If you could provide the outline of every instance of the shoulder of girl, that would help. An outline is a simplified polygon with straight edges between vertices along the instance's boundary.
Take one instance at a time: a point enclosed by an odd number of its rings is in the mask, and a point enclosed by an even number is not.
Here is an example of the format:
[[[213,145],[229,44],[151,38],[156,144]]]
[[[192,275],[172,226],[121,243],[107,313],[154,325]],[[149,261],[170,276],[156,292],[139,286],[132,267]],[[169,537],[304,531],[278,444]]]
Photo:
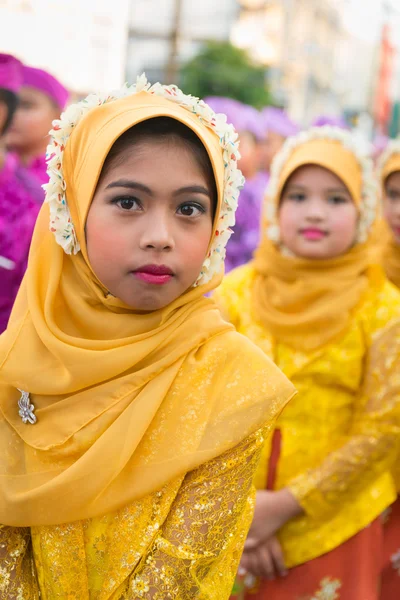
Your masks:
[[[272,360],[265,353],[262,349],[247,337],[235,331],[230,331],[225,334],[223,342],[223,357],[225,367],[244,372],[248,372],[249,376],[258,372],[262,372],[266,375],[276,373],[282,374],[282,378],[286,378],[281,371]]]
[[[236,327],[239,327],[240,317],[243,307],[244,298],[253,275],[253,270],[247,264],[234,270],[225,276],[221,284],[213,293],[213,297],[224,319],[231,323]]]
[[[365,324],[367,331],[373,336],[383,328],[387,326],[391,321],[400,318],[400,290],[388,280],[384,278],[379,285],[372,285],[368,299],[361,311],[363,320]]]

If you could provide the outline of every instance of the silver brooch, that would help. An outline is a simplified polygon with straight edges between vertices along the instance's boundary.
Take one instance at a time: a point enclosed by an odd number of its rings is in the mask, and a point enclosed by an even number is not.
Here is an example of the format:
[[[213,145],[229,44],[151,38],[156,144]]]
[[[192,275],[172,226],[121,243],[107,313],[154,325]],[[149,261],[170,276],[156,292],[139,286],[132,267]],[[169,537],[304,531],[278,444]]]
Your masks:
[[[19,414],[24,424],[28,423],[35,424],[37,420],[37,418],[34,413],[35,407],[30,401],[30,397],[28,392],[19,389],[17,390],[21,392],[21,396],[18,402],[19,409]]]

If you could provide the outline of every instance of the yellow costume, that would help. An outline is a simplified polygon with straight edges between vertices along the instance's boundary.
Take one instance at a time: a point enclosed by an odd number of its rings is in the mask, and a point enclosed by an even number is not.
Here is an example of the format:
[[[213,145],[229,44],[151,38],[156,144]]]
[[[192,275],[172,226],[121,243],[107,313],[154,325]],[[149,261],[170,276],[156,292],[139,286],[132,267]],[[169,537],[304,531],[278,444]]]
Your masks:
[[[398,287],[400,287],[400,246],[389,227],[386,223],[382,223],[380,240],[380,244],[382,263],[388,278]],[[380,160],[379,169],[380,180],[382,188],[384,188],[386,181],[390,175],[396,172],[400,172],[400,144],[397,139],[389,143],[387,150],[383,154]]]
[[[235,132],[204,104],[173,87],[150,86],[140,77],[135,87],[123,89],[119,96],[91,97],[67,110],[54,128],[47,191],[48,205],[43,206],[35,231],[27,273],[17,299],[8,328],[0,340],[0,597],[11,599],[112,600],[143,598],[188,598],[221,599],[228,597],[251,516],[253,471],[266,434],[295,389],[269,359],[222,320],[213,301],[202,296],[217,285],[241,178],[236,166]],[[109,293],[91,269],[86,250],[85,222],[104,160],[117,138],[137,122],[163,115],[182,122],[194,131],[207,149],[217,183],[218,201],[209,251],[196,284],[170,305],[153,313],[139,314]]]
[[[385,389],[382,381],[376,390],[377,373],[366,365],[374,335],[400,314],[400,294],[385,278],[379,267],[371,265],[368,240],[364,241],[366,232],[371,230],[372,222],[365,219],[368,189],[364,182],[366,166],[362,169],[353,154],[341,146],[340,137],[332,139],[322,131],[288,148],[288,155],[278,158],[270,192],[266,200],[264,237],[253,262],[230,273],[215,294],[223,315],[276,362],[298,389],[299,394],[284,410],[276,425],[282,435],[274,489],[289,488],[304,510],[303,515],[288,522],[279,533],[287,567],[299,565],[333,550],[372,522],[395,499],[395,490],[390,476],[386,471],[395,451],[399,434],[396,403],[379,404]],[[361,212],[356,245],[345,255],[329,260],[310,260],[293,257],[282,251],[277,240],[277,207],[284,184],[296,168],[306,164],[317,164],[334,171],[346,184]],[[258,489],[266,489],[271,447],[266,443],[255,481]]]

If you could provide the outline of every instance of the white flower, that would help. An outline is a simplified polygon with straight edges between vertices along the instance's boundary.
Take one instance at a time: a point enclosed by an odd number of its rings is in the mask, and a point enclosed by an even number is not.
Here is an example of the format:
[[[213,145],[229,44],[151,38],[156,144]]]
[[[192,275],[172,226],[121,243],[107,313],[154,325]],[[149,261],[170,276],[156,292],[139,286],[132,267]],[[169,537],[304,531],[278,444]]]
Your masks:
[[[144,73],[137,78],[135,85],[130,86],[126,84],[120,89],[107,94],[90,94],[84,100],[68,107],[62,114],[59,120],[53,121],[53,128],[50,133],[51,141],[47,149],[49,183],[43,186],[50,209],[50,228],[57,242],[67,254],[79,252],[80,247],[67,203],[66,184],[63,174],[63,155],[65,147],[72,132],[82,118],[93,108],[139,92],[144,92],[163,97],[178,104],[193,114],[218,136],[225,164],[224,183],[224,194],[221,200],[221,207],[216,226],[216,232],[208,255],[203,264],[201,272],[195,285],[204,284],[222,270],[225,253],[225,247],[232,233],[230,228],[234,225],[239,193],[244,184],[244,179],[241,172],[237,167],[237,161],[240,157],[237,140],[238,135],[232,125],[227,123],[225,115],[217,114],[203,101],[184,93],[174,85],[167,86],[157,83],[151,86]]]

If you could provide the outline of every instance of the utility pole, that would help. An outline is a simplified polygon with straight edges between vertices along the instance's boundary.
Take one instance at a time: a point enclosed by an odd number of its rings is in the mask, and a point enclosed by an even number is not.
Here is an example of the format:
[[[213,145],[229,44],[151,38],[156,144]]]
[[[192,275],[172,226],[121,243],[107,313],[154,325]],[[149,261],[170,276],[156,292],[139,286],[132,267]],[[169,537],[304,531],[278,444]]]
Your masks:
[[[173,23],[169,37],[170,45],[169,57],[166,69],[166,81],[169,85],[177,81],[179,69],[179,43],[181,35],[181,24],[183,8],[183,0],[174,0],[173,11],[174,11],[173,18]]]

